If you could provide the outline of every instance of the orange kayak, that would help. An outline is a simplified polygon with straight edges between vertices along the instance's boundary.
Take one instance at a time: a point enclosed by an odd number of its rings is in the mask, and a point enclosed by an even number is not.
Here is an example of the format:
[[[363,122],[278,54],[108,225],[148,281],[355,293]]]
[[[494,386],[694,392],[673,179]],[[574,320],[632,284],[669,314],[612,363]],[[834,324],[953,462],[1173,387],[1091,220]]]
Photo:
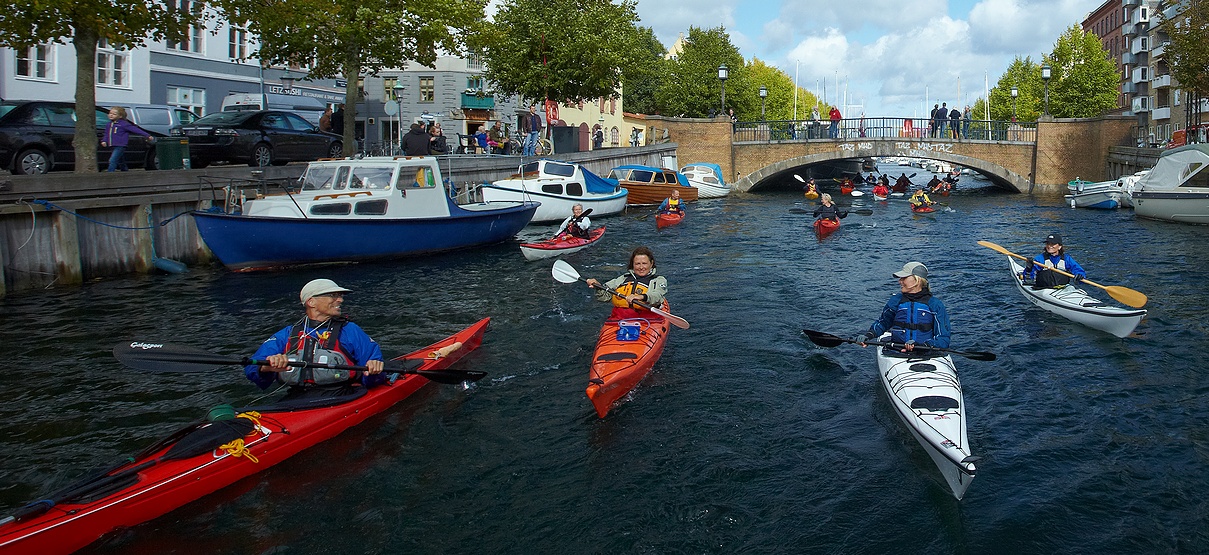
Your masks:
[[[816,199],[820,196],[819,195],[816,191],[808,191],[804,193],[805,198],[812,200]]]
[[[818,218],[813,225],[814,229],[819,239],[825,238],[839,229],[840,225],[839,221],[826,218]]]
[[[651,312],[644,310],[615,307],[611,315],[603,324],[593,355],[586,392],[600,418],[604,418],[612,406],[634,388],[651,370],[662,353],[670,326],[667,320]],[[630,330],[636,330],[632,337],[619,338],[619,329],[623,324]],[[660,308],[667,311],[669,306],[665,300]]]
[[[667,227],[681,223],[684,218],[684,214],[682,213],[659,213],[656,217],[656,221],[657,229],[661,229]]]
[[[935,211],[933,207],[929,205],[921,205],[917,206],[915,205],[911,205],[911,209],[913,213],[931,213]]]

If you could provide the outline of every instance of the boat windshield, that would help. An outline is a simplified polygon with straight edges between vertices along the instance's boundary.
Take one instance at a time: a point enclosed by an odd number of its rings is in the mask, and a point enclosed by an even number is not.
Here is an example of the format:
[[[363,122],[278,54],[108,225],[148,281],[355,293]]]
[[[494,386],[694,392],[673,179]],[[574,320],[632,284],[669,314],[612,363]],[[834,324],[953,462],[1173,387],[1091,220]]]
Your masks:
[[[574,166],[567,164],[552,162],[546,162],[544,169],[545,173],[556,176],[565,177],[570,177],[574,175],[575,170]]]
[[[655,174],[651,171],[643,170],[634,170],[631,174],[629,180],[637,182],[651,182]]]
[[[523,175],[533,173],[537,173],[539,170],[539,162],[534,162],[525,164],[520,167],[520,174]]]
[[[393,166],[354,166],[351,173],[349,189],[384,190],[389,189],[393,181]]]
[[[607,178],[611,179],[622,180],[627,179],[629,171],[627,170],[611,169],[607,177]]]
[[[313,165],[308,167],[301,179],[303,191],[316,190],[325,190],[332,189],[333,184],[333,180],[337,167],[330,165]]]

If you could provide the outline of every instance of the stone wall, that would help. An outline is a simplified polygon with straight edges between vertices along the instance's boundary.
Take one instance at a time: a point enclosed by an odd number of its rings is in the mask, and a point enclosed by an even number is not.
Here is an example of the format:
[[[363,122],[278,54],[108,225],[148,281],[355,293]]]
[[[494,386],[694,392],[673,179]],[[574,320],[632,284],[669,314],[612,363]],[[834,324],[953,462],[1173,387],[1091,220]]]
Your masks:
[[[1104,181],[1112,178],[1107,160],[1110,147],[1130,145],[1130,134],[1134,119],[1122,116],[1107,116],[1093,119],[1044,119],[1038,122],[1038,139],[1036,151],[1036,175],[1033,193],[1043,195],[1060,195],[1066,193],[1066,184],[1077,177],[1090,181]]]

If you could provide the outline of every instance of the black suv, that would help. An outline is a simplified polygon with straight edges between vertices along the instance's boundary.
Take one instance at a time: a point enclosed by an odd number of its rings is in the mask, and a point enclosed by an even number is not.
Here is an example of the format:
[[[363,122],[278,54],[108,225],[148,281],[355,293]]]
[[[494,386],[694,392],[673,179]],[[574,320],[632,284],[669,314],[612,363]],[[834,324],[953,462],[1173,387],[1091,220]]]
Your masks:
[[[294,161],[310,161],[322,158],[342,158],[342,136],[324,132],[296,113],[270,110],[265,111],[228,111],[213,113],[172,131],[188,137],[192,168],[203,168],[213,162],[247,163],[251,166],[279,165]]]
[[[0,101],[0,168],[6,169],[15,174],[43,174],[53,170],[74,170],[75,154],[73,144],[76,121],[74,103],[43,101]],[[154,144],[133,136],[126,150],[126,161],[129,166],[156,169]],[[98,145],[105,128],[109,122],[106,109],[97,107],[95,115],[98,137]],[[110,149],[98,147],[98,168],[105,168],[108,164]],[[161,133],[150,132],[152,136],[163,137]]]

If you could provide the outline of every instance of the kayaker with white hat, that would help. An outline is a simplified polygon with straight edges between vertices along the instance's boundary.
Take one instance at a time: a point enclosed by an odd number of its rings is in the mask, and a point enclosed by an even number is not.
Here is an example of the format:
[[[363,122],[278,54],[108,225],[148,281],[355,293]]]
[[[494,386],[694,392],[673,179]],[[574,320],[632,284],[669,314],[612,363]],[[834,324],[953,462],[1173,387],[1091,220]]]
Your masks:
[[[252,358],[269,362],[268,366],[249,365],[245,367],[245,375],[262,389],[267,389],[275,380],[294,387],[305,388],[316,386],[351,384],[349,371],[307,367],[301,368],[287,366],[290,360],[333,364],[343,364],[365,366],[369,375],[362,379],[362,385],[372,385],[382,382],[383,356],[379,346],[357,325],[340,314],[345,293],[352,292],[329,279],[316,279],[307,283],[301,290],[299,297],[306,313],[298,322],[279,331],[263,343]]]
[[[932,295],[928,282],[928,269],[922,262],[907,262],[899,271],[892,274],[898,281],[901,291],[890,297],[878,318],[866,332],[853,338],[863,347],[866,341],[879,337],[888,330],[891,334],[890,342],[905,344],[905,351],[912,351],[916,347],[949,348],[951,329],[944,303]]]

